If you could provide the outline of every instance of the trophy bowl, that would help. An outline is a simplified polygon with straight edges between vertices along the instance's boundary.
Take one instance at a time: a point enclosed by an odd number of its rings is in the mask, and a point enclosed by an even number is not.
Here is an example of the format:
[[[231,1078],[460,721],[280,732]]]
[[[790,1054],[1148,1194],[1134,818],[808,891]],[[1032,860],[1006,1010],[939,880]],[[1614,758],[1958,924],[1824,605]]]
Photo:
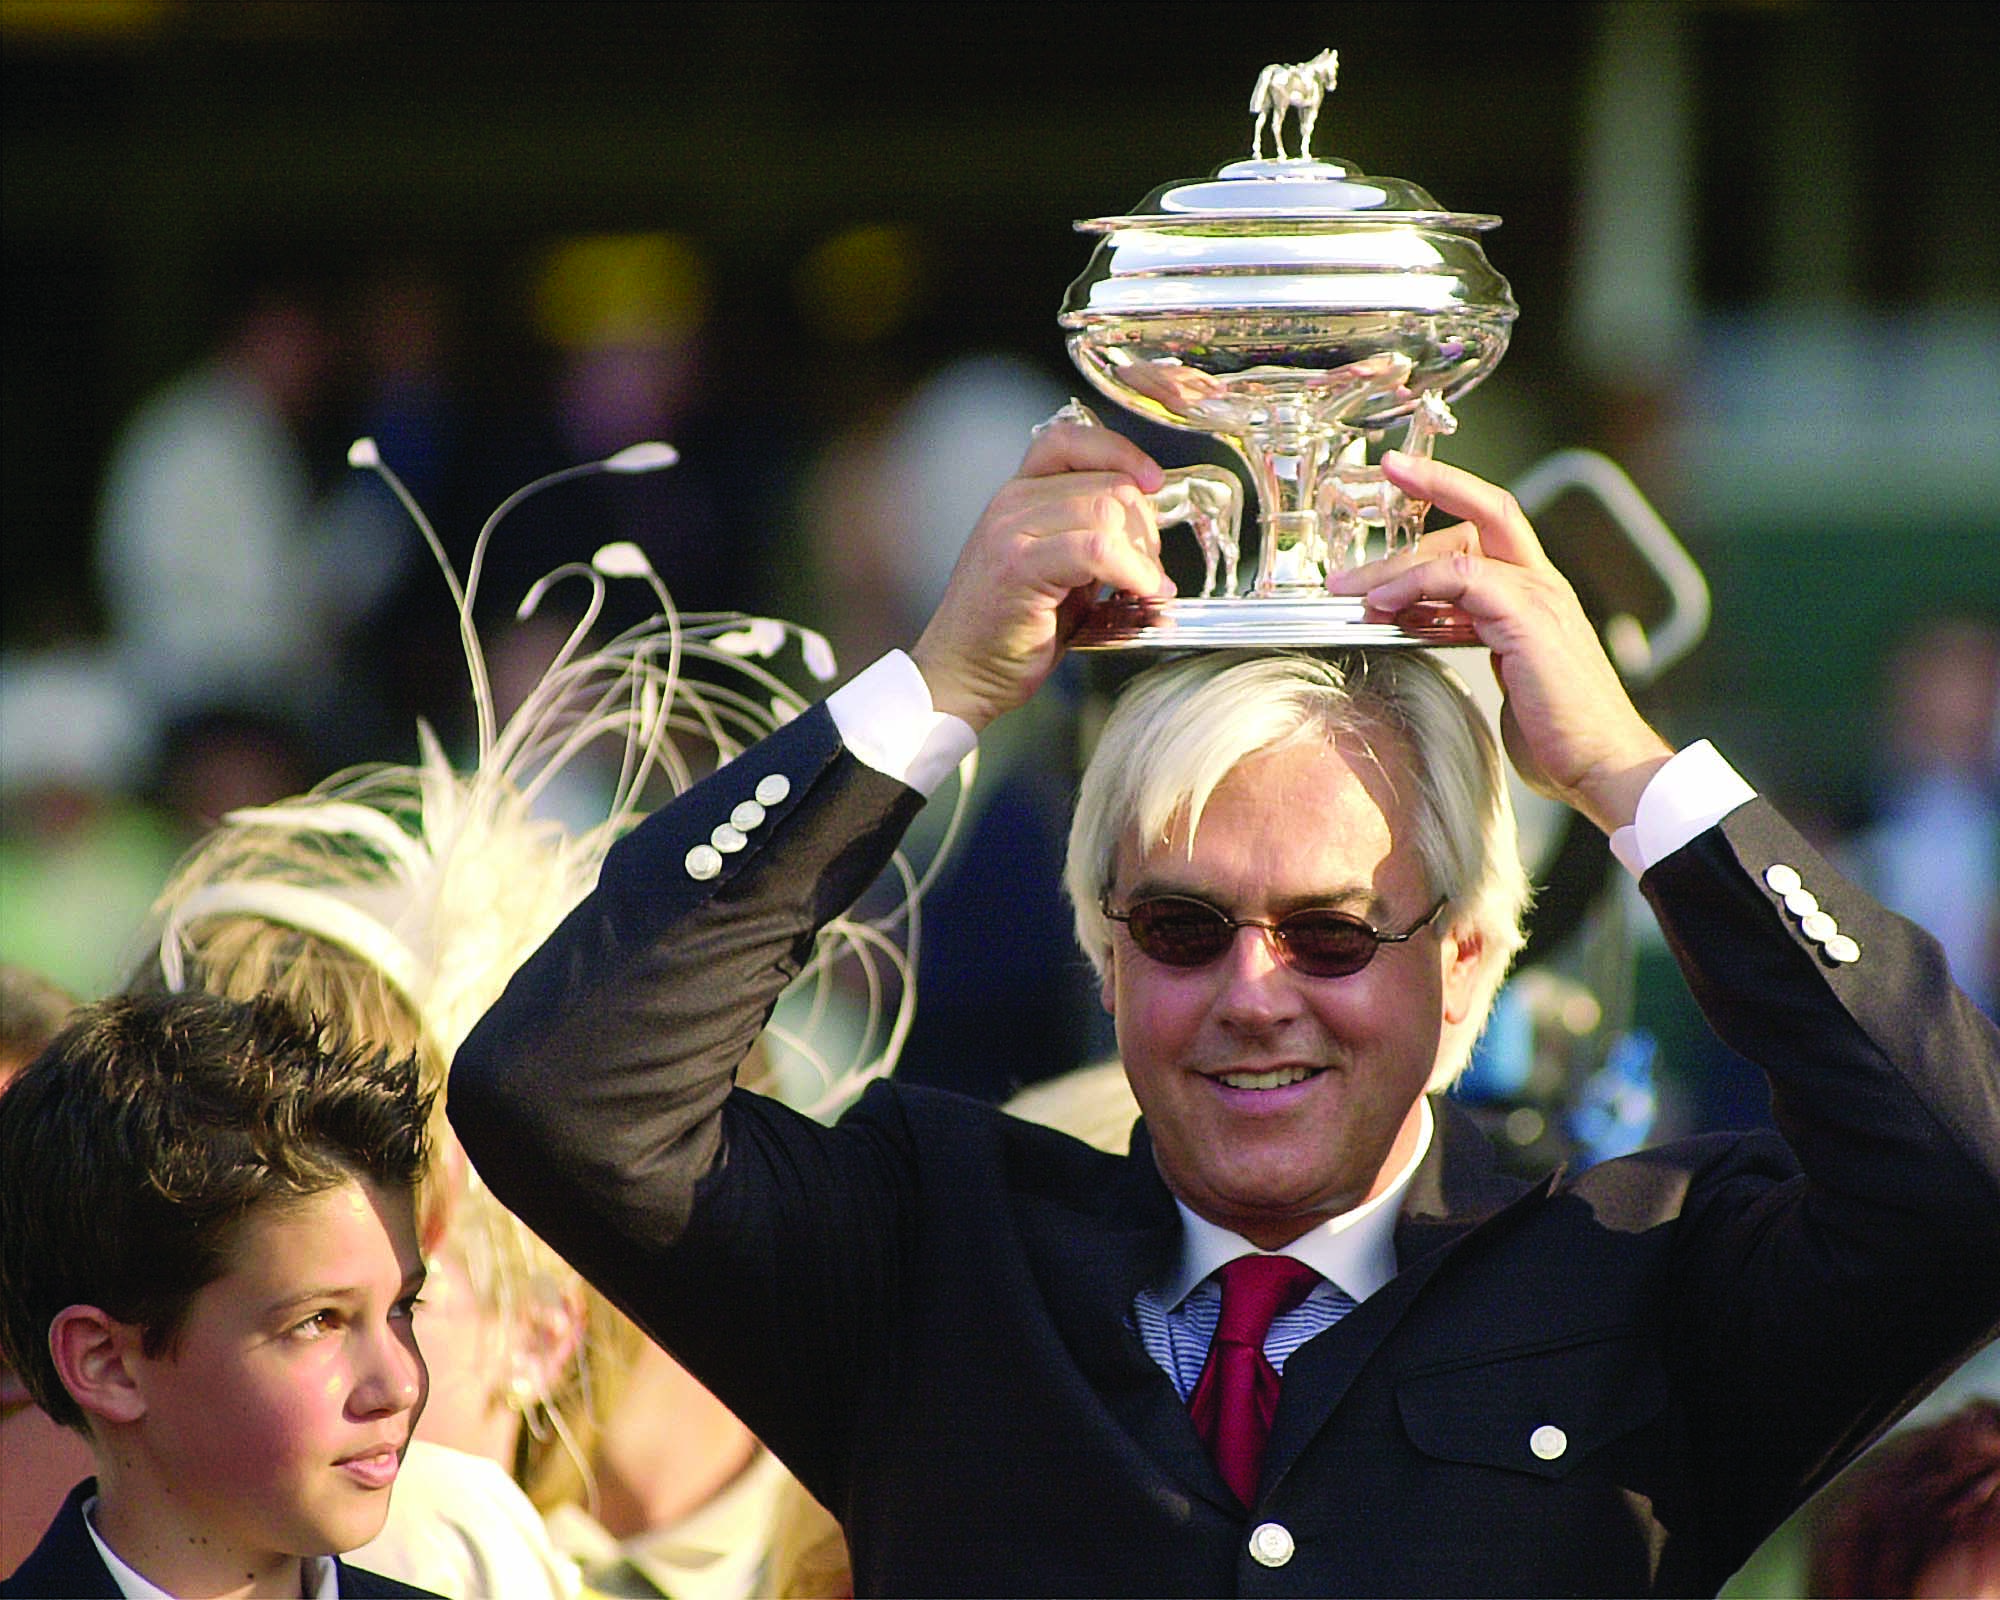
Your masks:
[[[1203,595],[1157,602],[1113,595],[1087,613],[1071,645],[1082,648],[1475,643],[1468,620],[1449,606],[1420,608],[1389,623],[1367,617],[1361,600],[1326,593],[1328,574],[1401,547],[1419,536],[1429,505],[1403,496],[1368,459],[1369,447],[1388,442],[1419,455],[1458,426],[1450,403],[1489,374],[1504,353],[1517,309],[1505,279],[1488,263],[1479,237],[1498,217],[1444,211],[1425,191],[1404,180],[1363,175],[1352,163],[1310,155],[1313,126],[1338,64],[1331,50],[1304,64],[1266,68],[1250,103],[1256,122],[1250,159],[1223,165],[1211,178],[1164,183],[1129,214],[1079,221],[1078,231],[1100,236],[1088,266],[1069,288],[1059,319],[1073,360],[1096,389],[1140,416],[1221,439],[1242,459],[1259,504],[1255,580],[1239,592],[1241,485],[1221,467],[1176,468],[1154,505],[1161,522],[1191,522],[1203,549]],[[1284,154],[1286,116],[1298,117],[1299,154]]]

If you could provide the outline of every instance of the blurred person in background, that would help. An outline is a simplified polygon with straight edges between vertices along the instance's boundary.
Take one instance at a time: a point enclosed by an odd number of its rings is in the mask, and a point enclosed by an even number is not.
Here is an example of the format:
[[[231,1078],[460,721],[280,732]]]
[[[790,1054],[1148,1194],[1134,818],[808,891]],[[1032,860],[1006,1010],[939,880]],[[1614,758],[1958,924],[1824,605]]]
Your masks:
[[[179,847],[191,847],[236,810],[268,804],[302,791],[328,770],[323,757],[296,723],[274,712],[217,704],[174,715],[160,731],[149,791],[162,821],[172,830]]]
[[[113,991],[129,966],[147,909],[186,841],[171,819],[142,796],[155,742],[147,714],[114,666],[97,653],[79,647],[6,660],[0,672],[0,959],[35,971],[84,1001]]]
[[[436,566],[411,531],[407,512],[386,485],[371,474],[349,472],[337,477],[321,504],[322,541],[339,556],[329,600],[340,620],[338,671],[322,695],[316,732],[335,743],[337,754],[321,771],[402,749],[417,718],[437,714],[430,700],[460,677],[458,642],[439,630]],[[421,505],[444,506],[462,466],[469,431],[462,285],[443,263],[418,255],[375,261],[360,272],[348,294],[342,326],[352,358],[344,412],[353,421],[342,438],[371,437]]]
[[[672,1600],[741,1600],[773,1592],[773,1546],[786,1494],[804,1495],[784,1467],[724,1405],[607,1300],[590,1291],[588,1321],[592,1331],[590,1377],[593,1436],[588,1472],[593,1493],[570,1495],[546,1509],[549,1532],[558,1549],[577,1565],[586,1594]]]
[[[489,511],[524,481],[652,439],[672,443],[682,459],[671,473],[587,478],[555,495],[530,499],[508,513],[509,536],[492,544],[480,579],[482,619],[507,617],[528,586],[564,561],[588,562],[600,546],[620,539],[640,547],[682,613],[755,608],[764,590],[766,461],[741,455],[745,449],[718,410],[709,368],[711,289],[708,262],[692,240],[670,232],[584,235],[552,241],[539,251],[528,270],[527,311],[532,343],[522,380],[507,391],[526,398],[468,426],[441,510],[438,529],[457,568],[467,572],[472,539]],[[604,637],[643,619],[652,603],[637,591],[615,590],[605,598]],[[496,630],[490,648],[505,648],[505,634]],[[560,591],[549,603],[560,608],[572,598]]]
[[[1818,1600],[2000,1600],[2000,1398],[1976,1397],[1939,1421],[1902,1429],[1850,1470],[1819,1509],[1809,1545],[1807,1594]]]
[[[1957,980],[1989,1015],[2000,1016],[2000,619],[1968,613],[1936,617],[1913,629],[1892,651],[1885,670],[1882,751],[1873,823],[1847,843],[1855,875],[1889,906],[1929,930],[1944,947]]]
[[[298,713],[310,704],[336,629],[338,553],[326,550],[313,525],[315,493],[305,431],[328,399],[336,351],[318,280],[295,269],[245,261],[236,271],[221,334],[211,354],[141,403],[115,440],[103,484],[95,559],[114,651],[133,693],[161,720],[192,708],[241,703]]]
[[[89,1442],[78,1432],[55,1422],[35,1404],[13,1369],[0,1361],[0,1579],[10,1575],[34,1549],[73,1485],[93,1472]],[[0,1091],[56,1037],[76,1003],[71,994],[32,971],[9,963],[0,963]]]
[[[898,1081],[928,1083],[997,1103],[1026,1084],[1059,1075],[1110,1044],[1085,968],[1076,960],[1069,908],[1060,891],[1061,864],[1078,764],[1075,746],[1082,675],[1061,670],[1047,690],[983,742],[963,828],[926,899],[927,925],[917,974],[924,1001],[898,1064]],[[1065,390],[1040,369],[1014,356],[990,352],[956,356],[920,379],[901,400],[852,424],[824,448],[804,483],[800,520],[818,533],[805,555],[816,577],[815,598],[842,659],[867,662],[919,632],[941,597],[968,528],[1018,464],[1021,438],[1065,400]],[[925,861],[944,845],[949,799],[927,807],[904,846]]]
[[[631,824],[651,782],[670,788],[769,724],[772,686],[752,676],[753,698],[733,701],[679,675],[693,661],[740,680],[747,668],[709,640],[737,624],[685,629],[662,615],[595,652],[575,641],[506,688],[468,627],[465,639],[479,743],[474,761],[455,768],[432,737],[419,765],[363,767],[297,797],[231,813],[186,859],[156,906],[156,953],[135,983],[278,995],[356,1038],[415,1055],[432,1085],[473,1020],[497,997],[517,963],[588,892],[605,849]],[[666,1593],[680,1600],[741,1600],[761,1585],[783,1470],[738,1421],[495,1201],[439,1122],[419,1226],[431,1273],[415,1324],[431,1371],[431,1395],[383,1531],[358,1560],[450,1596]],[[618,753],[592,823],[568,825],[547,809],[569,772],[608,747]],[[543,637],[532,615],[520,631]]]

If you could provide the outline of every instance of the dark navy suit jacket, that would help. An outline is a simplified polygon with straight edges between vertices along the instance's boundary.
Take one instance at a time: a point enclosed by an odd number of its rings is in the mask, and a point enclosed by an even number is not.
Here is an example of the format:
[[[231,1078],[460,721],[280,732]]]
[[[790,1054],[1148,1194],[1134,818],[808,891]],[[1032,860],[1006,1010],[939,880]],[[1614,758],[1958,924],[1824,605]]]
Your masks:
[[[1134,1291],[1176,1259],[1180,1223],[1140,1125],[1129,1158],[1112,1156],[952,1094],[879,1083],[831,1130],[731,1082],[818,927],[868,884],[920,802],[845,751],[819,709],[744,754],[647,822],[609,855],[596,892],[524,967],[454,1063],[449,1108],[469,1153],[496,1193],[670,1348],[759,1434],[845,1523],[859,1594],[1619,1595],[1712,1593],[1787,1514],[2000,1325],[2000,1035],[1952,985],[1935,943],[1850,885],[1766,804],[1754,801],[1647,872],[1643,885],[1712,1025],[1768,1074],[1782,1135],[1699,1137],[1528,1186],[1504,1175],[1478,1130],[1448,1102],[1400,1214],[1392,1282],[1290,1358],[1259,1492],[1247,1514],[1217,1475],[1167,1377],[1146,1355],[1128,1320]],[[711,875],[710,833],[772,773],[788,792]],[[1790,866],[1860,953],[1837,961],[1765,877]]]
[[[121,1600],[121,1592],[89,1533],[82,1506],[96,1493],[96,1479],[86,1479],[72,1490],[42,1540],[13,1574],[0,1582],[0,1600]],[[345,1600],[438,1600],[434,1593],[337,1561],[339,1593]]]

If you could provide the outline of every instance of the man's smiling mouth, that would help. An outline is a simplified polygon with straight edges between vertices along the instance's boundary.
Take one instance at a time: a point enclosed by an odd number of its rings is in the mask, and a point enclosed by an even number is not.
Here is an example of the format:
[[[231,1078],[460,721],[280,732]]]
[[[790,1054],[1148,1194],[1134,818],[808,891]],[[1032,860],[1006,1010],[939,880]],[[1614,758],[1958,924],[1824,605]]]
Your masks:
[[[1281,1088],[1304,1081],[1324,1070],[1302,1066],[1291,1066],[1264,1071],[1249,1071],[1227,1072],[1217,1075],[1215,1081],[1233,1089],[1248,1090],[1265,1090]]]

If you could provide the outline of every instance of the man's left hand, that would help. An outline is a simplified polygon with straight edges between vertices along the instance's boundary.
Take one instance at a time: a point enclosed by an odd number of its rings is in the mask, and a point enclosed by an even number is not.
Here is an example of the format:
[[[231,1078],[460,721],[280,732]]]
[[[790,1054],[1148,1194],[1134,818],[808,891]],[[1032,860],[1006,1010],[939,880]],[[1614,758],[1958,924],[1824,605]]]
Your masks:
[[[1328,588],[1336,594],[1364,596],[1370,612],[1392,617],[1421,600],[1451,602],[1467,615],[1487,648],[1504,695],[1502,732],[1510,757],[1528,785],[1583,812],[1607,833],[1632,821],[1641,791],[1673,752],[1635,708],[1571,586],[1548,558],[1526,516],[1508,492],[1449,464],[1390,451],[1382,459],[1383,476],[1407,493],[1465,520],[1424,535],[1413,548],[1329,577]]]

